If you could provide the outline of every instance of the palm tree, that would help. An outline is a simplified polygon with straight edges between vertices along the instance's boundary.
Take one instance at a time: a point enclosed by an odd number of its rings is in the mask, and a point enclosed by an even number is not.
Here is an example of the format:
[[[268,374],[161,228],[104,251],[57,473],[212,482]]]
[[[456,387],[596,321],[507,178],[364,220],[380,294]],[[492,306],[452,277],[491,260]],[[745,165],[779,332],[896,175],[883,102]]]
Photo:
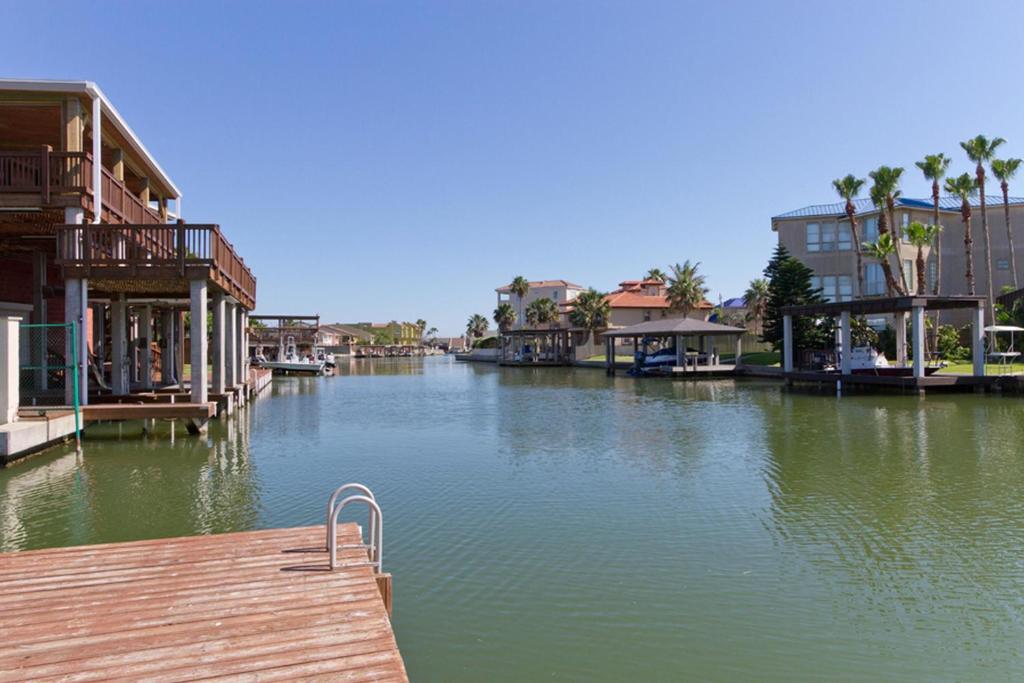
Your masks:
[[[1014,291],[1019,288],[1012,229],[1008,199],[1009,180],[1013,178],[1023,160],[1016,158],[1002,159],[991,159],[991,172],[1000,182],[1003,198],[1004,211],[1007,234],[1012,276],[1012,283]]]
[[[971,139],[960,143],[970,160],[976,163],[976,177],[980,201],[980,206],[985,253],[988,304],[990,321],[994,321],[994,297],[991,258],[990,236],[986,206],[985,183],[985,170],[984,163],[990,161],[994,155],[996,149],[1006,141],[998,137],[989,141],[984,135],[979,135]]]
[[[879,235],[883,234],[883,223],[881,214],[886,214],[885,230],[893,232],[895,253],[897,258],[900,277],[897,291],[901,294],[905,294],[910,290],[903,267],[903,259],[901,247],[901,230],[895,220],[895,200],[900,197],[899,183],[904,169],[900,167],[881,166],[868,174],[873,179],[872,200],[880,208],[879,229]]]
[[[667,297],[670,310],[682,312],[683,317],[688,317],[689,313],[700,306],[705,300],[705,296],[708,290],[705,286],[705,276],[697,273],[699,262],[693,264],[688,260],[681,265],[677,263],[671,266],[671,274],[668,278]]]
[[[479,314],[473,314],[468,320],[466,329],[469,337],[480,338],[488,331],[488,322],[486,318]]]
[[[745,306],[749,309],[748,318],[754,321],[755,331],[759,334],[763,334],[763,322],[767,309],[770,294],[769,289],[769,281],[764,278],[756,278],[750,282],[743,298]]]
[[[895,253],[895,245],[892,241],[892,236],[888,227],[888,220],[885,207],[885,193],[882,187],[876,184],[870,189],[870,196],[873,203],[879,211],[878,226],[878,238],[887,237],[892,250],[887,250],[886,258],[878,258],[878,250],[873,247],[879,243],[861,243],[868,254],[878,260],[886,281],[887,295],[891,296],[900,291],[899,285],[893,274],[891,264],[891,254]]]
[[[493,313],[493,319],[500,331],[507,331],[515,322],[517,318],[515,309],[507,302],[500,302]]]
[[[926,180],[930,180],[932,184],[933,214],[933,225],[940,225],[940,184],[945,176],[951,160],[940,153],[933,155],[926,155],[923,161],[916,162],[916,166],[921,170]],[[937,235],[934,250],[935,254],[936,272],[932,293],[937,296],[940,290],[941,274],[941,228]]]
[[[909,242],[917,248],[916,262],[917,276],[917,295],[925,295],[927,289],[925,268],[924,247],[932,245],[942,230],[938,224],[926,225],[914,220],[907,228],[907,235]]]
[[[522,321],[524,313],[523,307],[524,303],[524,299],[530,288],[529,280],[522,276],[516,276],[509,286],[510,292],[518,297],[519,310],[518,311],[518,319]]]
[[[572,309],[569,314],[569,321],[573,326],[587,330],[588,335],[593,334],[598,330],[608,326],[610,318],[610,304],[605,295],[592,288],[580,293],[572,302]]]
[[[853,200],[860,192],[866,180],[857,178],[852,173],[844,177],[833,181],[833,186],[837,193],[845,202],[845,210],[850,223],[853,242],[856,247],[856,262],[858,285],[858,291],[863,297],[864,287],[864,281],[859,233],[856,218],[856,210]]]
[[[556,323],[558,318],[558,307],[552,299],[545,297],[533,301],[527,306],[526,313],[527,320],[531,326]]]
[[[645,279],[650,280],[656,280],[661,282],[665,282],[666,278],[666,274],[662,270],[658,268],[651,268],[647,273]]]
[[[895,247],[891,234],[887,233],[882,234],[880,233],[875,243],[866,242],[861,244],[868,256],[878,260],[882,267],[886,283],[887,294],[891,296],[893,292],[898,290],[898,284],[893,276],[890,264],[890,259],[895,251]]]
[[[973,266],[973,239],[971,231],[971,211],[970,198],[977,193],[978,187],[976,179],[971,177],[967,172],[957,177],[946,179],[944,187],[946,192],[961,199],[961,213],[964,227],[965,267],[965,276],[969,295],[975,295],[975,288]]]

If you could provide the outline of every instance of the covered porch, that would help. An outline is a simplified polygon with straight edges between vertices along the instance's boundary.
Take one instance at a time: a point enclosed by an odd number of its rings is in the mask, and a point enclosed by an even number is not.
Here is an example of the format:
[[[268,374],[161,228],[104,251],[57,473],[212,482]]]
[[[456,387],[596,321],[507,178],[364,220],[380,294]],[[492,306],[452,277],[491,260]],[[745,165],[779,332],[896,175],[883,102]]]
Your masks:
[[[611,329],[603,333],[606,370],[609,375],[615,375],[615,339],[631,339],[636,352],[632,374],[644,375],[695,376],[699,374],[706,377],[733,373],[742,360],[742,337],[746,330],[739,328],[691,318],[667,318],[616,329]],[[723,349],[717,345],[717,341],[725,341],[734,352],[734,362],[730,364],[723,363],[721,357]],[[655,347],[653,355],[658,359],[657,365],[651,361],[652,355],[646,350]]]

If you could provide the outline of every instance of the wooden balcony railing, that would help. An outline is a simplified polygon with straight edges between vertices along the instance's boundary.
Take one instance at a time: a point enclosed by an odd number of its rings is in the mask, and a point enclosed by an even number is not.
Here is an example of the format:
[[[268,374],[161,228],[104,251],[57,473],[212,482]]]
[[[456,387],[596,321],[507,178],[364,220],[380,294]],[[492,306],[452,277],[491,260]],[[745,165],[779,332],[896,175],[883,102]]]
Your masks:
[[[85,276],[116,277],[144,279],[186,279],[201,276],[208,277],[250,309],[255,306],[256,280],[251,271],[224,236],[217,225],[188,224],[180,222],[176,224],[143,225],[103,224],[64,225],[58,227],[57,262],[64,267],[81,270]]]
[[[52,152],[48,146],[44,146],[38,151],[0,151],[0,193],[40,194],[42,204],[49,204],[55,195],[70,194],[93,194],[93,163],[91,155],[85,152]],[[160,214],[148,206],[104,167],[101,174],[103,208],[106,212],[104,218],[112,222],[132,224],[162,224]]]

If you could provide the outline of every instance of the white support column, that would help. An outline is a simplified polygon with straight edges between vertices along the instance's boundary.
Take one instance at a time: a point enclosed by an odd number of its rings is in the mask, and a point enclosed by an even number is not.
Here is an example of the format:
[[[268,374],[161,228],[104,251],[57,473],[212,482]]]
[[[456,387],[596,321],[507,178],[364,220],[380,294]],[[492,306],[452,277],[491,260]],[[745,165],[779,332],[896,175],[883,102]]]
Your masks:
[[[102,194],[102,103],[99,97],[93,97],[92,104],[91,127],[93,147],[92,153],[93,159],[93,177],[92,181],[94,202],[93,207],[94,212],[93,223],[97,224],[101,223],[102,206],[104,198]]]
[[[847,375],[852,374],[852,338],[851,317],[849,311],[843,310],[840,316],[840,342],[841,364],[840,370],[842,375]]]
[[[783,341],[784,345],[783,354],[783,371],[788,373],[793,371],[793,340],[792,315],[783,315]]]
[[[207,283],[205,279],[190,280],[190,351],[191,375],[191,402],[196,403],[208,403],[207,368],[207,336],[206,329],[207,307]]]
[[[152,308],[149,304],[141,308],[139,322],[141,337],[140,362],[140,371],[141,375],[140,380],[141,386],[145,389],[151,389],[153,385],[152,382],[152,356],[153,326],[152,322],[153,316]]]
[[[906,333],[907,313],[898,311],[895,315],[896,358],[896,362],[898,366],[902,367],[906,366],[907,360],[907,338]]]
[[[246,313],[242,305],[237,305],[236,310],[236,384],[241,385],[245,384],[247,380],[247,376],[246,361],[248,357],[248,352],[246,340]]]
[[[42,324],[48,322],[47,303],[44,294],[44,290],[47,284],[47,252],[35,252],[33,262],[32,287],[33,309],[30,321],[34,324]],[[34,373],[34,383],[36,391],[45,391],[48,387],[48,373],[45,367],[48,357],[46,334],[36,334],[34,340],[30,334],[29,343],[33,344],[30,353],[30,364],[38,368]]]
[[[676,367],[683,367],[685,360],[685,350],[683,344],[683,335],[674,335],[676,355],[675,364]]]
[[[19,374],[19,326],[22,318],[16,316],[0,316],[0,425],[16,421],[20,397]]]
[[[65,342],[66,364],[77,366],[79,390],[79,403],[85,405],[87,397],[88,352],[87,295],[88,288],[87,279],[69,278],[65,282],[65,323],[74,324],[75,346],[72,346],[72,334],[68,331]],[[69,377],[65,383],[65,404],[70,405],[74,404],[74,381]]]
[[[116,395],[125,395],[129,392],[128,372],[127,307],[124,294],[120,294],[111,304],[111,390]]]
[[[220,292],[214,292],[212,299],[212,331],[211,335],[212,351],[211,355],[212,373],[212,392],[216,394],[225,393],[225,314],[226,304],[224,295]]]
[[[228,300],[225,304],[224,323],[224,383],[227,389],[233,389],[237,383],[237,348],[236,325],[237,319],[236,304]]]
[[[980,306],[972,312],[971,339],[973,374],[976,376],[983,376],[985,372],[984,325],[985,310],[984,306]]]
[[[735,350],[735,356],[734,365],[738,368],[742,363],[742,337],[741,333],[736,335]]]
[[[913,367],[913,375],[917,378],[923,378],[925,375],[924,340],[925,328],[924,307],[920,306],[914,306],[912,312],[912,345]]]

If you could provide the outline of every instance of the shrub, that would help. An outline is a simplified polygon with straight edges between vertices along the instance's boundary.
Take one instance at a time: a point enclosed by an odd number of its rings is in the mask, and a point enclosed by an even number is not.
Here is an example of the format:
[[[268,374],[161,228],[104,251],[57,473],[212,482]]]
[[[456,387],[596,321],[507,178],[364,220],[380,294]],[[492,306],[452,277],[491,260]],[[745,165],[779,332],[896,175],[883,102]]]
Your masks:
[[[967,359],[970,355],[969,351],[961,342],[961,331],[953,325],[940,325],[938,329],[937,340],[937,349],[940,357],[945,360],[952,361],[959,361]]]

